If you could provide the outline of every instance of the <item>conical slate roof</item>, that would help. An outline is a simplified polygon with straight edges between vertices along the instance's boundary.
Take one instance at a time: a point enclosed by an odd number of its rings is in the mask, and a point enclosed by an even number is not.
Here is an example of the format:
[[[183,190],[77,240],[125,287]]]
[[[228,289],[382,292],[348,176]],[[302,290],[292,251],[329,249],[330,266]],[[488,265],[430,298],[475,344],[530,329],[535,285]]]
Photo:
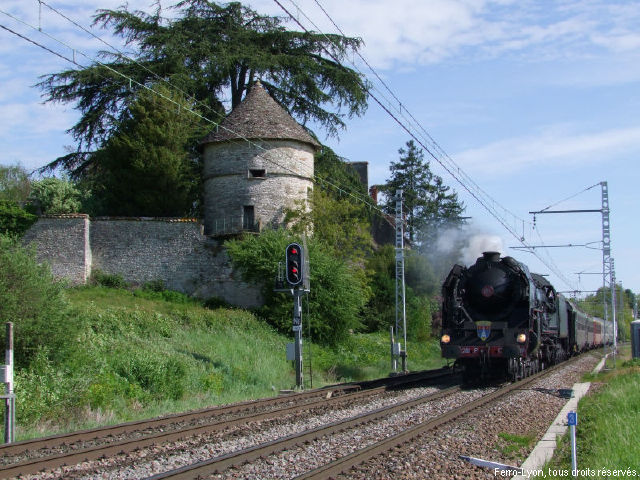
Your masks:
[[[201,140],[200,144],[203,145],[241,139],[279,139],[295,140],[310,144],[317,148],[321,147],[319,143],[310,136],[267,92],[258,80],[249,91],[244,99],[222,122],[218,127]]]

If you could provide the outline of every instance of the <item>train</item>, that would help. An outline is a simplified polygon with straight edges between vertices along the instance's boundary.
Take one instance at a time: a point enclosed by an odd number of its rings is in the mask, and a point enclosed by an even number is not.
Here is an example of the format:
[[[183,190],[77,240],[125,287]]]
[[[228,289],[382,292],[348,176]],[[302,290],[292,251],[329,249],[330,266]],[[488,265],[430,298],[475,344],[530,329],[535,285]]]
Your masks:
[[[576,354],[611,342],[613,328],[603,320],[586,314],[567,298],[558,292],[544,276],[531,272],[526,265],[509,256],[501,257],[500,252],[484,252],[470,268],[455,264],[444,281],[442,289],[442,322],[440,343],[442,357],[455,361],[455,365],[461,368],[466,381],[480,380],[500,376],[516,381]]]

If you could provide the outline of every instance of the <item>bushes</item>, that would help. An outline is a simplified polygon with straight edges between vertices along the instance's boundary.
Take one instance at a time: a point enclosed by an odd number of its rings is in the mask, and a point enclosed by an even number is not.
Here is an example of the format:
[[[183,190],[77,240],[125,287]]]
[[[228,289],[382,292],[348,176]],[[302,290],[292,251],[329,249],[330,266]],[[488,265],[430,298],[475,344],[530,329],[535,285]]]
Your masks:
[[[62,285],[54,279],[47,265],[39,265],[32,250],[24,249],[15,237],[0,235],[0,320],[14,323],[14,344],[15,360],[17,365],[26,366],[39,348],[46,348],[51,355],[55,356],[77,329],[68,315]]]
[[[128,284],[124,279],[122,275],[118,274],[109,274],[95,268],[91,273],[91,278],[90,280],[92,284],[106,287],[111,288],[126,288]]]
[[[37,220],[36,216],[28,212],[15,203],[10,201],[0,200],[0,233],[5,234],[11,234],[19,236],[23,235],[30,226]]]
[[[335,344],[345,339],[350,330],[360,328],[360,313],[370,294],[363,269],[356,266],[349,266],[343,261],[334,257],[322,243],[314,238],[309,242],[308,247],[311,267],[310,272],[311,292],[304,301],[309,302],[308,309],[309,315],[304,314],[303,322],[310,322],[313,340],[323,344]],[[256,311],[271,324],[283,332],[291,332],[292,300],[290,295],[273,292],[273,286],[278,264],[284,260],[284,254],[287,244],[294,240],[291,233],[283,230],[263,232],[260,236],[248,236],[241,240],[235,240],[225,243],[235,266],[242,272],[245,279],[263,284],[262,290],[266,303]]]

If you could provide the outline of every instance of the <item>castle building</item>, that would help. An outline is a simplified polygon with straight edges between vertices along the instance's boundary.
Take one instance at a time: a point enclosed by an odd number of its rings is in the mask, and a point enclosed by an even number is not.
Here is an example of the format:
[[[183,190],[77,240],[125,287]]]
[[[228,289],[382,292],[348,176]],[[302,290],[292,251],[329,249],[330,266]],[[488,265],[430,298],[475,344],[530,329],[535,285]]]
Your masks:
[[[265,227],[276,227],[283,224],[285,210],[308,198],[313,187],[314,165],[314,153],[320,146],[267,92],[258,81],[250,90],[243,101],[224,120],[219,126],[201,141],[204,163],[204,234],[214,236],[232,234],[241,231],[259,231]]]
[[[161,280],[167,288],[203,298],[215,297],[241,307],[255,307],[263,303],[259,286],[246,283],[234,269],[223,244],[224,236],[247,231],[259,232],[264,227],[282,225],[286,209],[308,199],[313,185],[315,150],[320,146],[266,91],[259,82],[251,88],[241,104],[234,109],[217,128],[201,141],[204,163],[204,223],[192,219],[99,217],[94,219],[82,214],[41,217],[26,233],[22,241],[36,247],[38,259],[50,263],[53,274],[76,285],[86,283],[94,270],[120,275],[127,281],[136,284]]]

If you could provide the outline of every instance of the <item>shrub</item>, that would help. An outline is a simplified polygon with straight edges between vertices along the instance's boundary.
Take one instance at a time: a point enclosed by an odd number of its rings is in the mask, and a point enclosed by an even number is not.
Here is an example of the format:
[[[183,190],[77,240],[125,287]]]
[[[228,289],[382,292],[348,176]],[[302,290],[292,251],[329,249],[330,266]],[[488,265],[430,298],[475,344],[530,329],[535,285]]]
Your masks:
[[[161,352],[155,352],[148,349],[138,348],[120,352],[118,355],[114,355],[114,362],[113,369],[116,374],[126,379],[129,383],[136,384],[156,398],[168,398],[175,400],[181,398],[184,392],[183,378],[186,372],[186,366],[175,358],[166,356]]]
[[[308,241],[311,293],[303,300],[309,304],[303,316],[303,322],[311,327],[313,340],[323,344],[337,344],[346,338],[350,330],[360,328],[360,313],[370,294],[366,281],[364,271],[356,265],[351,265],[333,256],[328,248],[315,238]],[[248,236],[243,239],[230,241],[226,243],[230,255],[235,266],[242,272],[245,279],[262,285],[262,292],[265,299],[265,305],[257,310],[258,314],[282,332],[290,332],[291,326],[292,297],[287,294],[273,292],[273,286],[279,262],[283,262],[287,244],[294,240],[291,233],[283,230],[263,232],[260,236]]]
[[[35,423],[44,418],[51,419],[64,412],[71,406],[71,397],[70,392],[78,392],[74,381],[67,371],[57,368],[49,359],[49,354],[46,348],[39,348],[34,355],[31,363],[27,368],[16,370],[15,385],[17,420],[19,424]]]
[[[95,285],[99,285],[111,288],[126,288],[130,285],[126,282],[121,274],[108,274],[97,269],[92,271],[91,276],[91,282]]]
[[[0,233],[8,234],[12,234],[20,236],[37,220],[37,216],[33,215],[22,208],[16,203],[8,201],[0,200]]]
[[[80,211],[81,207],[82,195],[72,182],[67,180],[50,177],[32,183],[29,201],[41,210],[41,214],[61,214],[76,213]]]
[[[72,320],[67,314],[67,304],[64,297],[63,286],[53,278],[48,265],[37,263],[34,250],[23,248],[15,237],[0,235],[0,320],[14,323],[14,348],[16,365],[26,366],[39,348],[46,347],[51,355],[57,355],[67,340],[76,330]],[[4,337],[4,327],[1,334]]]

